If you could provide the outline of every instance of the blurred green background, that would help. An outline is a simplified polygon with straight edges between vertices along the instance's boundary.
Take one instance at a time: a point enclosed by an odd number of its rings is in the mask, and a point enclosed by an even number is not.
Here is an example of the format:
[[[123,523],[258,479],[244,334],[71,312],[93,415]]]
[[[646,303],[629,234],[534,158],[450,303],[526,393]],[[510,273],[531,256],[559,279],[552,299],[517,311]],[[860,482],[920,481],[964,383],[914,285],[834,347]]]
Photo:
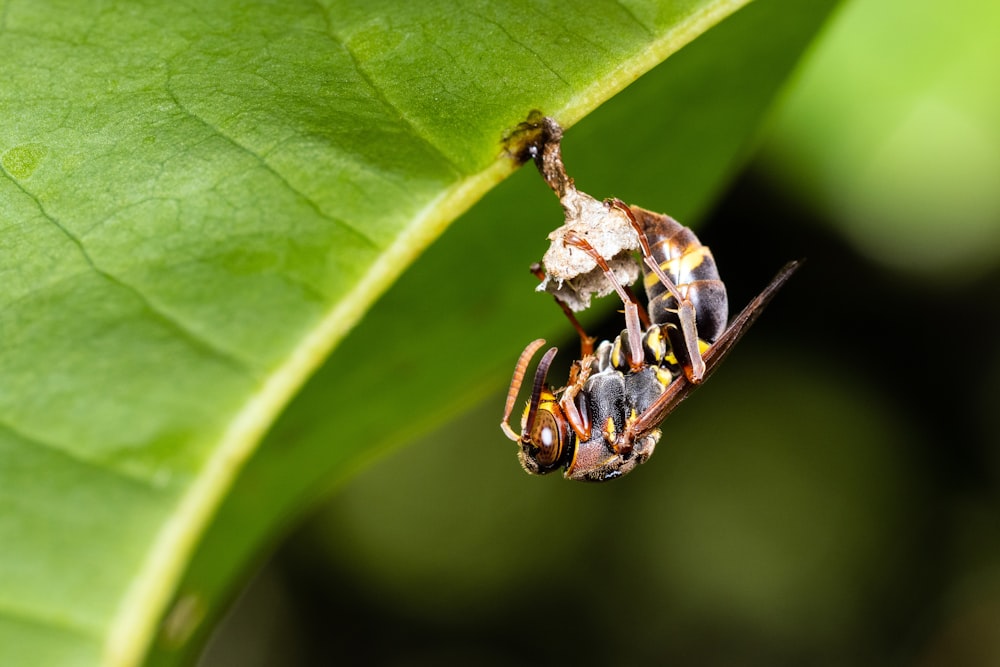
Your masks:
[[[503,388],[484,400],[470,391],[471,409],[419,440],[384,457],[348,481],[291,536],[243,593],[202,658],[202,665],[425,664],[521,664],[528,663],[754,665],[995,665],[1000,658],[1000,182],[1000,4],[963,0],[946,6],[924,0],[855,0],[843,6],[789,87],[765,130],[754,158],[711,209],[686,217],[717,257],[736,309],[746,303],[788,258],[806,257],[808,261],[716,376],[668,420],[655,458],[623,481],[589,486],[525,475],[498,427]],[[530,166],[506,181],[457,223],[401,280],[421,281],[423,265],[435,254],[500,242],[480,237],[490,218],[513,210],[539,219],[536,257],[511,252],[510,263],[526,265],[542,253],[544,230],[558,224],[558,206]],[[590,130],[615,111],[615,99],[566,134],[567,167],[585,190],[677,213],[655,194],[655,173],[632,174],[613,144],[574,159],[574,144],[603,141]],[[605,324],[593,328],[609,336],[622,326],[612,301],[604,302]],[[444,376],[456,360],[443,340],[433,354]],[[467,258],[454,279],[488,281]],[[525,271],[524,300],[545,300]],[[670,156],[669,130],[660,146],[644,147]],[[566,326],[562,356],[576,345]]]

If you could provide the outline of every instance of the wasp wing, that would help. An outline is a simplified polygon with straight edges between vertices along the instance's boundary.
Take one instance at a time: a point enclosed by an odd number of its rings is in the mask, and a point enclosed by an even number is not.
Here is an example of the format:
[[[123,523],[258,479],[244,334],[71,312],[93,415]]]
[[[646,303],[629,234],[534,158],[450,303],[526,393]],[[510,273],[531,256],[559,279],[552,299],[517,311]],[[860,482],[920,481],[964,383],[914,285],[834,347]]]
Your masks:
[[[801,261],[791,261],[784,266],[765,289],[756,297],[734,318],[721,336],[703,355],[706,366],[706,370],[702,383],[707,379],[728,355],[778,291],[801,265]],[[631,425],[630,432],[633,437],[638,437],[658,427],[665,419],[700,384],[692,384],[682,374],[676,378],[647,410]]]

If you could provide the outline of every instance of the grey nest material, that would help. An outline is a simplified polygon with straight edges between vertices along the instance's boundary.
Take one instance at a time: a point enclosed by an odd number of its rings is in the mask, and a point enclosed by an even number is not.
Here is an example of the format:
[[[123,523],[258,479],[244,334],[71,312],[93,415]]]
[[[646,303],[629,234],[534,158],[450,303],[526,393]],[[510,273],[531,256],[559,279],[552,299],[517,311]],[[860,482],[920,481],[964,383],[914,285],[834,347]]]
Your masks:
[[[589,242],[598,253],[607,260],[609,266],[621,285],[631,285],[638,279],[640,268],[634,254],[639,249],[638,236],[623,211],[570,186],[560,199],[565,213],[565,223],[547,236],[551,243],[542,261],[547,276],[536,290],[551,293],[576,312],[589,308],[593,296],[601,297],[613,292],[614,288],[594,259],[580,249],[564,243],[565,234],[572,232]]]

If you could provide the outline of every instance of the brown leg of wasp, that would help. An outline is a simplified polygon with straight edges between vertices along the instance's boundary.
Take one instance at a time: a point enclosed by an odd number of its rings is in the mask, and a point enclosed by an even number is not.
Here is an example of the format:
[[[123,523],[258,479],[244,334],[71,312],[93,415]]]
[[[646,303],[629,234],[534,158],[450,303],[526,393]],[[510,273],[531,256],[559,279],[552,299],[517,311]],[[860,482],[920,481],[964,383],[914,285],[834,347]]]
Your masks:
[[[562,301],[553,295],[554,299],[569,320],[581,339],[581,358],[592,355],[596,338],[588,335],[570,308]],[[540,281],[544,281],[546,276],[540,264],[536,263],[529,266],[530,270]]]
[[[584,368],[581,361],[574,362],[570,375],[569,382],[559,402],[564,414],[572,427],[583,442],[590,439],[591,424],[585,400],[578,406],[575,399],[585,384],[590,372],[589,364]]]
[[[651,250],[645,233],[632,212],[630,207],[619,199],[610,199],[609,204],[625,213],[638,236],[640,247],[644,262],[653,272],[673,297],[678,305],[677,312],[682,334],[687,348],[688,357],[691,361],[692,367],[688,379],[695,384],[701,382],[705,373],[705,363],[700,353],[698,340],[695,311],[694,307],[691,301],[682,295],[677,287],[652,256]]]
[[[596,262],[619,295],[625,307],[626,327],[630,350],[629,366],[634,370],[643,366],[642,329],[638,313],[638,305],[614,275],[606,261],[593,247],[590,243],[571,230],[564,235],[564,242],[585,252]]]
[[[507,396],[501,428],[507,437],[516,442],[520,441],[521,436],[517,435],[509,425],[509,419],[516,401],[528,364],[539,348],[545,344],[545,339],[537,339],[529,344],[521,354],[517,362]]]
[[[646,309],[637,299],[631,288],[627,285],[623,285],[622,287],[632,302],[636,304],[638,312],[638,315],[644,329],[648,328],[651,324],[651,320]]]

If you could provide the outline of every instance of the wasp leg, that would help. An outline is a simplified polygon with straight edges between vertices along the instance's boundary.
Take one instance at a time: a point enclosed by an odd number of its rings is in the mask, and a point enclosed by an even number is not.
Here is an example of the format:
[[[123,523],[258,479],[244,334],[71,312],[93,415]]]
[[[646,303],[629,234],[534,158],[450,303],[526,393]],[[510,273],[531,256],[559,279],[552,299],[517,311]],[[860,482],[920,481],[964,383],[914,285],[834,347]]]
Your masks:
[[[641,343],[642,331],[638,305],[634,298],[629,294],[615,276],[604,258],[593,247],[588,241],[571,231],[564,235],[564,242],[585,252],[596,262],[617,292],[625,307],[626,327],[630,350],[629,366],[634,369],[642,368],[644,362],[643,348]]]
[[[537,339],[529,344],[521,354],[516,364],[511,383],[508,392],[501,428],[505,435],[513,441],[519,442],[521,437],[513,431],[509,424],[509,419],[518,395],[528,364],[534,355],[545,343],[545,339]]]
[[[763,291],[756,297],[733,319],[724,333],[706,352],[707,371],[706,377],[712,373],[730,353],[736,344],[746,333],[778,291],[801,265],[801,261],[793,261],[786,264]],[[665,391],[634,421],[626,429],[625,438],[633,441],[657,428],[663,421],[698,385],[690,382],[684,377],[679,377],[668,385]]]
[[[588,409],[585,400],[577,404],[576,399],[588,379],[590,372],[590,365],[585,359],[573,363],[570,376],[570,381],[559,401],[561,407],[571,426],[582,442],[590,439],[591,425]]]
[[[637,300],[635,295],[631,288],[627,285],[622,285],[623,288],[632,302],[636,304],[638,312],[638,316],[642,324],[643,329],[646,329],[650,327],[652,323],[646,308]]]
[[[639,224],[629,206],[618,199],[610,199],[610,205],[622,211],[629,219],[631,225],[637,233],[644,262],[653,272],[677,302],[678,309],[677,313],[691,366],[690,372],[685,368],[685,374],[692,383],[700,383],[705,376],[705,364],[699,348],[695,309],[693,303],[680,293],[679,289],[667,275],[653,257],[645,232]]]
[[[578,404],[575,400],[577,393],[573,391],[572,395],[566,394],[560,401],[560,406],[574,431],[582,443],[590,439],[591,431],[591,424],[585,400]]]
[[[581,343],[581,358],[592,355],[597,338],[588,335],[568,305],[554,295],[552,296],[579,335]],[[546,276],[540,264],[534,263],[528,268],[540,281],[544,281]]]

